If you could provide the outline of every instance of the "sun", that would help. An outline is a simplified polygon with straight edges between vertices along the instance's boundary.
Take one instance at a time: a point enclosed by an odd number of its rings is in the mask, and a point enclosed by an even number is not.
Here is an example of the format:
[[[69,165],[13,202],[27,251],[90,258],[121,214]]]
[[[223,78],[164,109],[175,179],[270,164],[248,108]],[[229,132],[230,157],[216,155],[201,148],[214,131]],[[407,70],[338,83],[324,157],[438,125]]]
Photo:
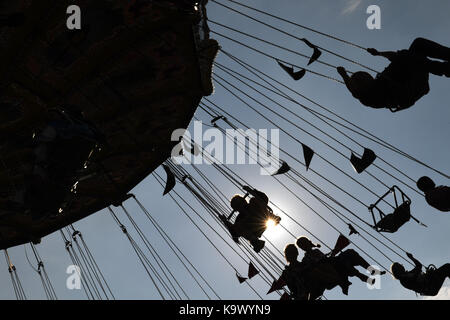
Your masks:
[[[266,229],[267,231],[271,231],[275,228],[277,224],[275,220],[269,218],[269,219],[266,220],[265,225],[266,225]]]
[[[278,220],[278,223],[277,220],[271,218],[267,218],[264,222],[264,224],[266,228],[264,234],[272,239],[277,238],[281,236],[283,232],[283,229],[280,224]]]

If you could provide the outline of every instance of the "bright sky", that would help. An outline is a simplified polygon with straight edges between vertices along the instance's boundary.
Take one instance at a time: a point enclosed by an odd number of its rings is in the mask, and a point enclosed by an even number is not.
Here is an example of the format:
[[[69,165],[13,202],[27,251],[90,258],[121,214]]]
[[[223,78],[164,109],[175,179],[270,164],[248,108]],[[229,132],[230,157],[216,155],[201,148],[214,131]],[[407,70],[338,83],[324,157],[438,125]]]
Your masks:
[[[263,70],[301,94],[333,110],[346,119],[355,123],[424,162],[448,174],[450,159],[449,143],[450,133],[450,111],[448,107],[450,79],[430,76],[430,93],[411,108],[394,114],[387,110],[372,110],[359,104],[341,84],[310,74],[297,82],[288,77],[273,60],[214,35],[225,50]],[[395,1],[340,0],[314,1],[282,0],[278,1],[255,0],[248,2],[253,6],[282,17],[364,46],[385,50],[397,50],[407,48],[416,37],[424,37],[450,46],[446,31],[450,30],[450,3],[445,0],[435,0],[431,2],[399,0]],[[234,272],[215,249],[189,221],[168,196],[162,197],[162,189],[151,175],[132,191],[145,203],[151,213],[223,299],[253,299],[258,298],[247,285],[238,283]],[[105,209],[75,224],[83,234],[117,299],[157,299],[158,295],[127,241]],[[386,235],[396,244],[412,253],[426,265],[433,264],[439,266],[450,261],[449,236],[450,216],[428,206],[423,198],[406,187],[401,187],[412,198],[412,214],[429,226],[425,228],[411,220],[394,235]],[[230,167],[250,184],[267,194],[269,198],[332,247],[338,234],[270,177],[259,175],[258,165],[237,165]],[[58,232],[43,239],[38,247],[59,299],[84,299],[83,291],[66,289],[66,268],[71,264]],[[211,2],[207,8],[210,19],[309,55],[311,50],[302,43],[250,21]],[[361,50],[283,23],[239,9],[316,44],[379,70],[387,66],[387,60],[372,56]],[[348,161],[291,125],[253,103],[260,110],[287,131],[379,195],[387,191],[385,187],[365,173],[358,175],[352,170]],[[344,297],[338,288],[324,294],[329,299],[421,299],[412,292],[403,288],[387,274],[381,280],[381,290],[368,290],[365,284],[352,277],[349,297]],[[193,299],[204,299],[204,296],[135,205],[131,202],[126,204],[150,240]],[[255,114],[216,84],[214,94],[210,99],[251,127],[257,129],[271,129],[275,127]],[[362,138],[357,138],[359,142],[375,151],[381,158],[393,164],[414,179],[428,174],[438,184],[448,185],[449,181],[435,173]],[[28,298],[39,299],[45,298],[39,279],[26,260],[23,245],[8,250],[18,271]],[[375,203],[376,197],[344,176],[316,156],[312,161],[311,167],[367,204]],[[302,167],[285,159],[299,171],[367,221],[371,218],[367,209]],[[306,66],[307,60],[211,24],[210,28],[296,65]],[[285,177],[281,177],[282,181],[342,232],[347,233],[347,227],[300,188],[294,185]],[[241,274],[246,275],[247,265],[205,226],[205,233]],[[198,166],[229,197],[243,191],[235,189],[207,164]],[[366,28],[367,6],[377,4],[381,9],[381,30],[370,30]],[[5,262],[0,264],[1,299],[14,299],[13,290]],[[356,235],[349,238],[387,268],[391,262]],[[301,145],[281,132],[280,146],[302,160]],[[267,234],[280,250],[295,240],[284,231]],[[266,299],[279,299],[275,294],[265,296],[269,286],[256,277],[248,282]],[[343,65],[354,72],[358,67],[324,52],[320,59],[334,65]],[[295,105],[273,95],[273,99],[298,112],[300,116],[320,124]],[[384,183],[390,186],[399,183],[372,166],[369,170]],[[204,210],[200,208],[182,186],[178,185],[175,190],[192,203],[199,214],[206,217]],[[306,234],[281,213],[282,223],[297,236]],[[309,68],[334,77],[339,77],[334,69],[315,63]],[[231,68],[239,70],[225,55],[219,54],[217,61]],[[209,125],[210,117],[199,109],[195,115]],[[348,151],[328,138],[323,139],[349,156]],[[344,138],[342,142],[358,152],[363,150]],[[303,128],[318,136],[325,137],[309,127],[296,120]],[[441,296],[449,298],[448,280]],[[321,128],[341,139],[336,133],[321,123]],[[276,104],[266,101],[268,105],[285,115]],[[198,222],[197,216],[187,208],[188,214]],[[385,250],[386,255],[396,260],[396,256]],[[311,103],[299,100],[309,107],[315,108]],[[222,71],[215,69],[218,75],[226,77]],[[387,168],[378,158],[375,163]],[[125,218],[120,212],[119,217],[125,222]],[[160,167],[157,172],[165,176]]]

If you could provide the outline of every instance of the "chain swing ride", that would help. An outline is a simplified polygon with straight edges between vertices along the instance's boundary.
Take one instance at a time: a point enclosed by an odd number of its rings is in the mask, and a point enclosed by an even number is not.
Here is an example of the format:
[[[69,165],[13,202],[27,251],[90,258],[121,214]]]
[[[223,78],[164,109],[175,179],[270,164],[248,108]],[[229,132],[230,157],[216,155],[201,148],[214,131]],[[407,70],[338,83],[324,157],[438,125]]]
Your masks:
[[[343,85],[333,71],[328,74],[314,70],[317,64],[334,70],[338,67],[326,61],[329,55],[375,74],[375,69],[314,43],[301,35],[300,29],[332,42],[339,42],[356,50],[367,51],[365,47],[234,0],[172,1],[84,0],[82,4],[84,29],[69,34],[58,12],[67,5],[66,1],[19,1],[6,5],[0,19],[2,97],[1,155],[0,246],[4,252],[16,299],[29,298],[9,253],[12,247],[23,246],[28,263],[38,275],[47,300],[59,299],[38,249],[42,238],[59,231],[66,252],[82,280],[83,292],[87,299],[117,299],[114,290],[75,223],[104,208],[129,243],[158,298],[176,300],[198,298],[186,288],[194,288],[202,299],[223,299],[211,279],[207,278],[197,262],[191,258],[132,189],[148,176],[206,242],[238,281],[249,289],[250,296],[264,300],[267,293],[282,299],[296,299],[301,296],[285,280],[285,252],[264,231],[276,229],[295,241],[301,231],[338,258],[349,245],[385,273],[391,273],[389,265],[400,260],[414,266],[406,249],[390,238],[389,233],[401,233],[410,219],[426,227],[414,214],[414,201],[425,201],[424,195],[416,186],[416,179],[384,155],[394,154],[444,179],[449,176],[377,136],[295,89],[295,84],[314,76]],[[337,240],[334,244],[299,214],[290,212],[261,192],[230,165],[220,164],[216,154],[192,140],[172,141],[174,129],[189,127],[192,120],[201,121],[203,126],[216,130],[263,171],[272,184],[297,201],[300,207],[319,220]],[[303,51],[295,50],[207,16],[207,3],[305,45]],[[328,264],[315,269],[308,278],[305,299],[325,299],[324,291],[340,285],[337,274]],[[230,133],[251,129],[256,120],[268,123],[290,139],[290,145],[276,145],[267,138],[249,136],[241,140]],[[272,63],[289,76],[289,84],[228,49],[232,48],[238,47]],[[250,148],[269,155],[272,147],[280,151],[279,167],[274,171],[269,171]],[[208,171],[195,162],[180,166],[174,159],[188,159],[201,156],[208,164]],[[262,213],[257,216],[244,218],[243,209],[247,205]],[[172,263],[156,247],[156,237],[170,254]],[[293,63],[274,51],[289,53],[300,58]],[[252,39],[265,47],[253,46],[241,39]],[[230,191],[244,194],[230,202]],[[295,33],[279,26],[281,22],[295,28]],[[347,183],[331,178],[326,172],[331,171]],[[250,222],[259,226],[247,229],[239,227]],[[174,158],[171,153],[178,144],[180,153]],[[150,225],[140,225],[136,213]],[[227,107],[217,94],[228,97]],[[261,283],[269,292],[260,292]],[[34,21],[45,21],[36,28]],[[241,116],[250,112],[253,118]]]

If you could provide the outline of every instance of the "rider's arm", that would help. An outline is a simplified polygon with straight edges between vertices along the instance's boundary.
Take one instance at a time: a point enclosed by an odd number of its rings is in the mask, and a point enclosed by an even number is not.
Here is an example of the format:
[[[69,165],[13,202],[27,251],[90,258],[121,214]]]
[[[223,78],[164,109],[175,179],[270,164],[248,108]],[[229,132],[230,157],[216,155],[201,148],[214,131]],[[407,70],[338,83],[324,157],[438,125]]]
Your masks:
[[[355,98],[360,99],[360,97],[355,96],[353,89],[352,82],[351,84],[351,79],[344,67],[337,67],[337,71],[342,78],[347,88]],[[363,104],[365,104],[364,102]]]
[[[397,53],[393,51],[387,51],[383,52],[379,52],[379,55],[384,57],[390,60],[391,61],[392,61],[397,57]]]
[[[347,87],[350,90],[349,84],[350,78],[348,74],[347,73],[347,72],[344,67],[337,67],[337,70],[339,74],[340,74],[344,81]]]
[[[252,196],[257,198],[264,202],[266,204],[268,204],[268,198],[266,194],[258,190],[250,188],[251,187],[245,186],[243,189],[248,192]]]
[[[416,267],[412,270],[414,271],[418,271],[417,270],[421,271],[422,268],[422,264],[416,259],[415,259],[411,253],[407,253],[407,256],[414,262],[415,266]]]
[[[392,51],[388,51],[380,52],[377,50],[373,48],[371,48],[367,49],[367,51],[374,56],[381,56],[386,58],[392,61],[397,57],[397,52]]]

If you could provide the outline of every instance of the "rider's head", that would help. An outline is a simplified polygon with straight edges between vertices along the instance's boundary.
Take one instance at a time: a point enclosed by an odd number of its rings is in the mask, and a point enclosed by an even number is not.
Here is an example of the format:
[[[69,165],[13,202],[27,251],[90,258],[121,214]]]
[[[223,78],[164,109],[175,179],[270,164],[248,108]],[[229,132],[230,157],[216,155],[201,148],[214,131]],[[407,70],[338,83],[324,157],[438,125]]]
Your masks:
[[[417,186],[421,191],[426,192],[432,190],[435,186],[435,184],[432,179],[426,176],[422,176],[417,182]]]
[[[232,208],[232,209],[238,211],[243,208],[247,205],[247,202],[244,197],[243,197],[239,195],[236,195],[231,199],[230,204]]]
[[[297,246],[304,251],[308,251],[312,249],[312,248],[316,246],[306,237],[302,236],[303,237],[299,237],[296,241]]]
[[[405,273],[405,269],[403,265],[399,263],[396,262],[391,265],[391,272],[394,279],[399,279],[400,276]]]
[[[295,262],[297,259],[299,252],[298,254],[298,250],[294,244],[287,244],[284,250],[285,257],[287,262],[290,263]]]
[[[347,84],[348,88],[351,92],[354,97],[358,99],[365,97],[372,90],[371,86],[372,87],[374,79],[369,73],[365,72],[356,72],[351,76],[349,81]]]

